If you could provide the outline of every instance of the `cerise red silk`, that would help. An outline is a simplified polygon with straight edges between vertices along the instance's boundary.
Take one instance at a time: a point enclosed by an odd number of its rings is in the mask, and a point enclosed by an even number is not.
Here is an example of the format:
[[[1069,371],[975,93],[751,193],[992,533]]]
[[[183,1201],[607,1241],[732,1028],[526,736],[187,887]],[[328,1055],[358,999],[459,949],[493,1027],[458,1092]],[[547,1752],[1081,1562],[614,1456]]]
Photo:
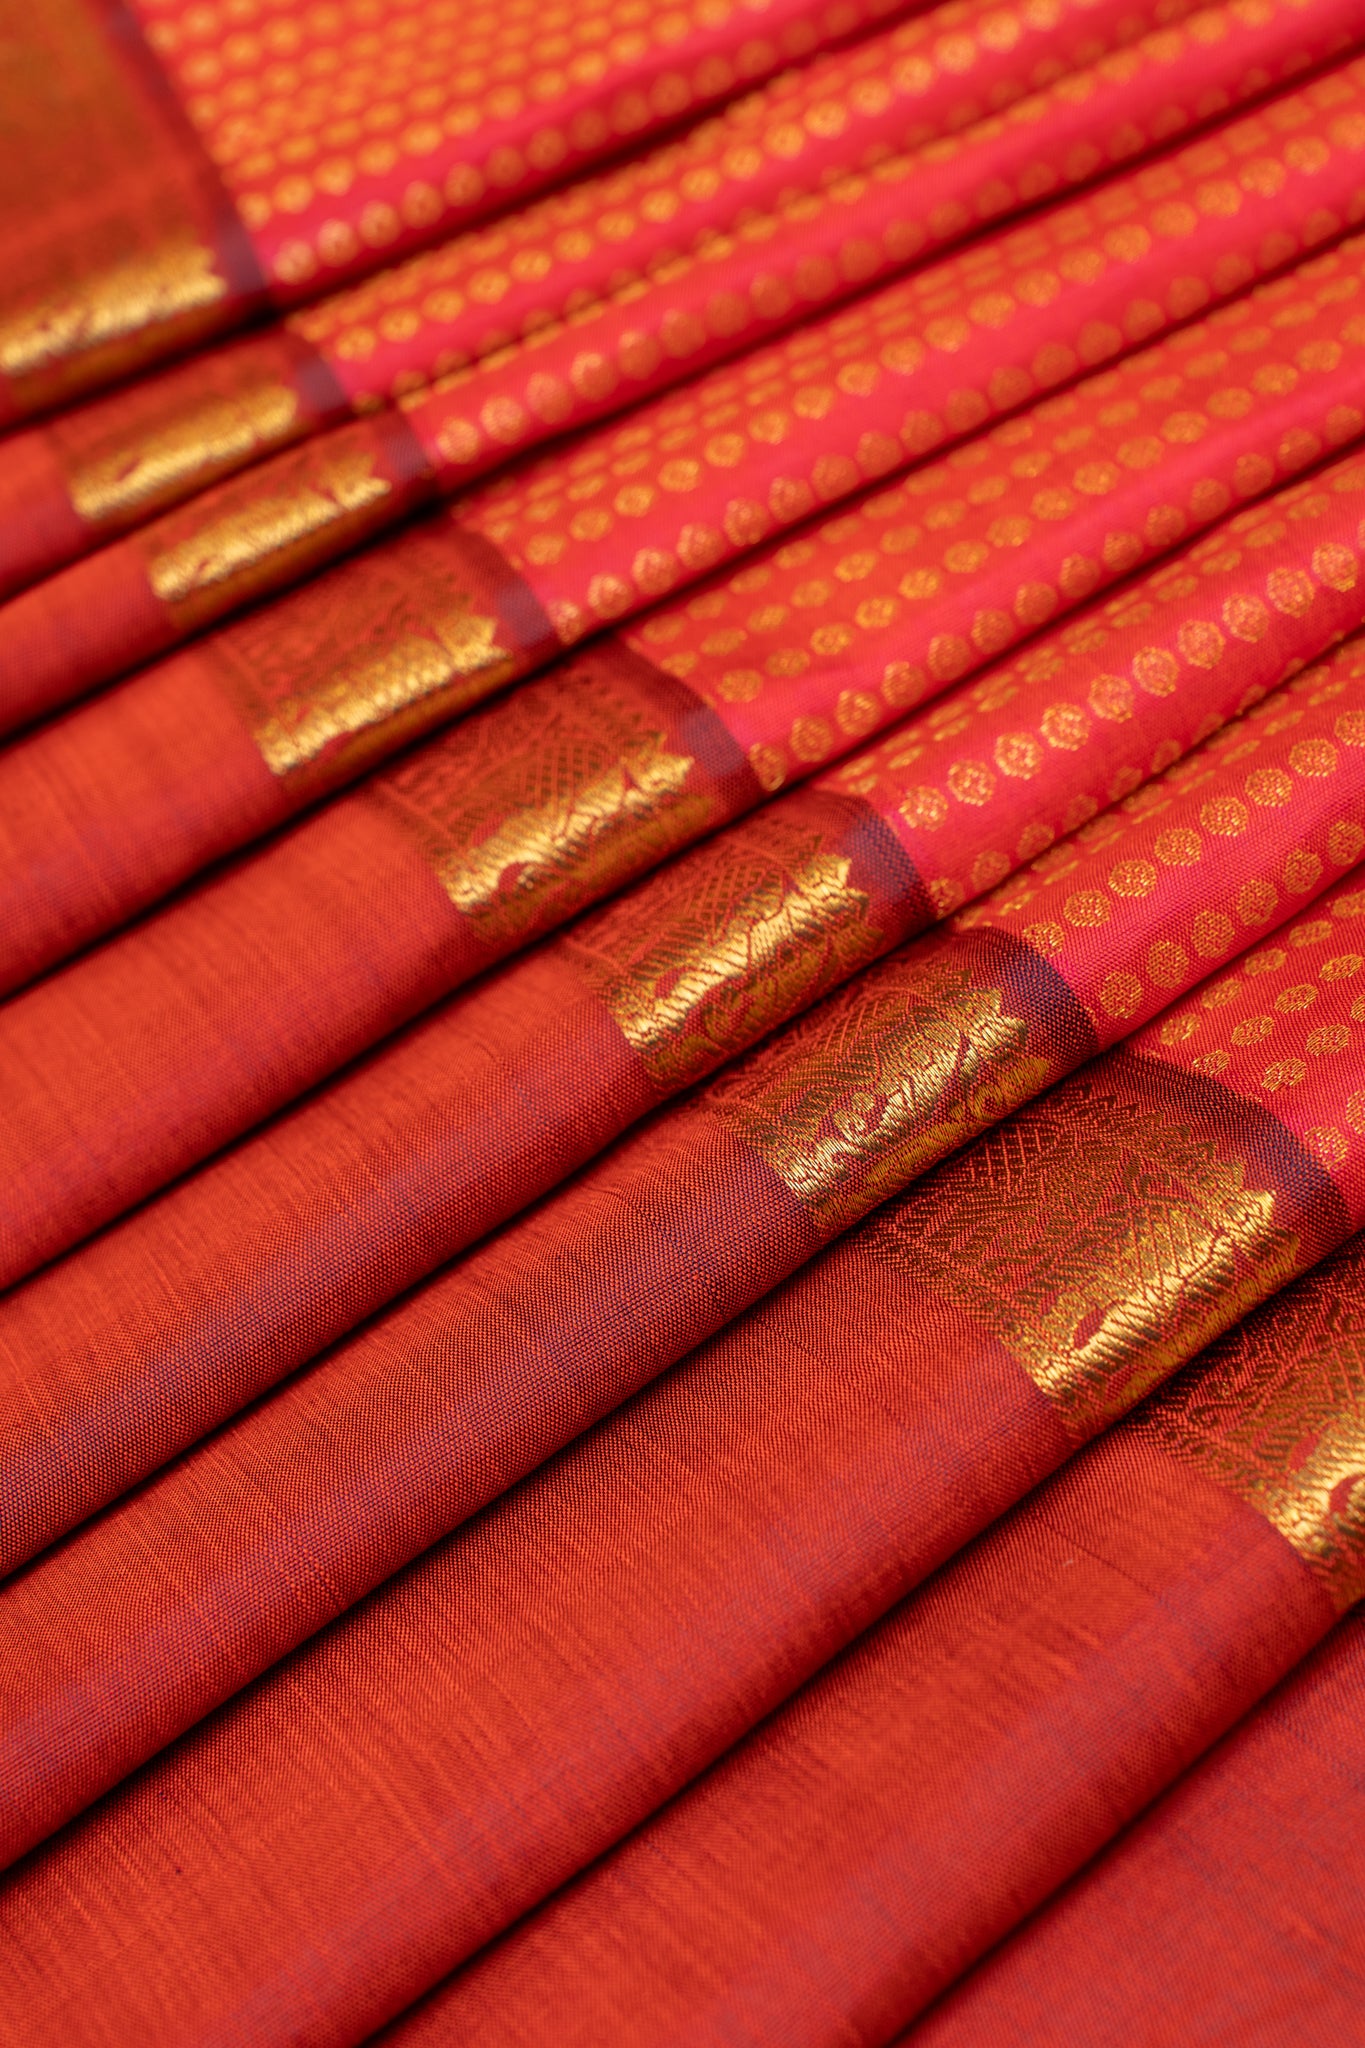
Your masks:
[[[545,0],[0,0],[0,1951],[0,2038],[28,2048],[1123,2048],[1355,2039],[1365,1965],[1359,1601],[1365,1594],[1365,20],[1352,0]]]

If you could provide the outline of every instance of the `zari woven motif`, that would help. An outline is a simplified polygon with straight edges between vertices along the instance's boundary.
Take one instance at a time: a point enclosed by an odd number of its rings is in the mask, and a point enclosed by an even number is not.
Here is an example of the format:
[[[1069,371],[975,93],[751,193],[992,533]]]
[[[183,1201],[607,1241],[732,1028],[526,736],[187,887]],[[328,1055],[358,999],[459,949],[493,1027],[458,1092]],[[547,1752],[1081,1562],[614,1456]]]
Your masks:
[[[1365,1549],[1365,24],[1352,0],[684,0],[508,0],[0,0],[0,2037],[17,2048],[723,2048],[943,2048],[1354,2037],[1365,1876],[1356,1750]]]

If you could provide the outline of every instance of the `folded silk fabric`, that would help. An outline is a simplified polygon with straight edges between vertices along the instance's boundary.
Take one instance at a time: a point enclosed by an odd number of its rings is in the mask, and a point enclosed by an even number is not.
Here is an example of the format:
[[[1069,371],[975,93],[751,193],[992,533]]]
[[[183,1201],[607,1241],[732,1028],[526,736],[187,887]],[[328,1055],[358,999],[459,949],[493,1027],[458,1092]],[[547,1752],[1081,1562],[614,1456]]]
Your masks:
[[[1306,1301],[1263,1312],[1035,1495],[604,1864],[521,1926],[384,2043],[395,2048],[541,2043],[550,2012],[557,2042],[623,2045],[739,2040],[762,2048],[824,2048],[885,2043],[957,1974],[1049,1894],[1285,1674],[1365,1591],[1365,1533],[1350,1500],[1365,1481],[1365,1386],[1358,1366],[1363,1264],[1359,1253]],[[1089,1977],[1101,1958],[1073,1953],[1072,1967]],[[1342,1273],[1352,1307],[1339,1317]]]
[[[1365,1685],[1365,1616],[1357,1608],[1311,1658],[1104,1855],[956,1989],[906,2038],[918,2048],[995,2048],[1084,2042],[1087,2048],[1124,2048],[1168,2038],[1172,2013],[1189,2048],[1236,2041],[1240,2048],[1289,2048],[1305,2036],[1349,2041],[1358,2029],[1365,1979],[1365,1785],[1360,1736],[1360,1704]],[[1359,1284],[1344,1260],[1283,1305],[1296,1321],[1312,1303],[1336,1359],[1365,1333]]]
[[[1365,505],[1365,466],[1352,456],[1223,527],[986,675],[662,871],[418,1027],[314,1100],[0,1303],[0,1570],[9,1570],[195,1440],[411,1284],[574,1172],[640,1115],[699,1080],[901,940],[990,887],[1263,695],[1363,612],[1357,533]],[[288,1046],[296,1086],[309,1033],[334,1022],[349,966],[342,944],[324,982],[333,1000],[318,1011],[305,978],[285,1011],[239,958],[223,974],[231,1004],[192,1061],[193,1023],[213,999],[195,965],[211,948],[210,927],[186,913],[164,984],[129,977],[119,1003],[136,1020],[172,985],[178,1005],[158,1020],[144,1071],[133,1039],[112,1040],[148,1120],[126,1138],[131,1164],[167,1158],[165,1124],[184,1134],[184,1102],[206,1109],[246,997],[266,1045]],[[1192,774],[1230,780],[1243,819],[1246,754],[1289,753],[1252,786],[1310,816],[1318,790],[1337,867],[1356,859],[1365,640],[1358,637],[1204,752]],[[76,970],[64,1014],[50,1002],[31,1037],[5,1047],[16,1072],[66,1036],[72,1013],[93,1020],[81,1063],[89,1093],[71,1110],[73,1141],[86,1146],[115,1084],[94,1062],[113,1001]],[[1200,927],[1206,961],[1256,927],[1241,913]],[[179,1096],[156,1098],[156,1046],[180,1047]],[[487,915],[473,898],[479,848],[451,894],[487,940]],[[51,1131],[14,1178],[56,1206],[40,1179]],[[563,915],[564,867],[548,859],[539,879]],[[230,933],[263,919],[251,896],[235,907]],[[524,820],[499,849],[525,861],[529,839]],[[1333,774],[1315,777],[1312,739],[1332,747]],[[527,694],[544,729],[554,721],[536,686]],[[333,852],[330,866],[344,877],[360,864]],[[1066,872],[1070,854],[1057,854],[1039,872]],[[389,949],[391,992],[401,960]]]
[[[812,59],[677,138],[511,213],[498,225],[462,234],[256,333],[43,422],[10,439],[0,480],[0,595],[5,595],[274,451],[411,391],[653,272],[744,217],[974,122],[1163,23],[1169,29],[1186,9],[1150,0],[1091,0],[1002,12],[993,0],[952,0],[919,18],[863,37],[851,50]],[[1183,35],[1168,33],[1163,48],[1174,66],[1191,36],[1200,45],[1221,45],[1238,10],[1207,9]],[[1228,88],[1220,75],[1192,110],[1201,117],[1223,109]],[[1303,17],[1305,62],[1320,51],[1312,9]]]
[[[1365,238],[1355,237],[1161,342],[1041,402],[894,488],[863,490],[833,522],[754,549],[738,573],[704,579],[452,742],[432,742],[424,759],[452,761],[466,747],[517,760],[569,718],[590,780],[623,758],[621,691],[668,733],[709,728],[716,775],[692,774],[670,824],[670,846],[696,836],[826,761],[1107,583],[1363,430]],[[544,654],[552,637],[541,608],[488,550],[440,520],[327,573],[0,754],[0,989],[13,987],[141,908],[194,871],[354,775],[366,762],[479,698]],[[876,370],[869,336],[853,326],[823,369],[849,383]],[[820,391],[818,358],[803,354],[795,396]],[[604,515],[589,497],[571,523],[589,533]],[[488,608],[453,571],[454,541]],[[633,474],[639,459],[623,446],[614,467]],[[827,419],[823,455],[830,462],[838,440]],[[581,499],[592,469],[567,480]],[[543,555],[554,527],[526,542]],[[617,854],[612,875],[623,880],[632,864]]]
[[[1365,1200],[1360,876],[1112,1053],[944,1167],[136,1779],[0,1887],[5,1989],[19,2042],[356,2040],[636,1825],[1090,1435],[1301,1266],[1342,1240]],[[768,1726],[693,1795],[438,2000],[422,2022],[436,2040],[492,2024],[503,2009],[534,2039],[725,2040],[748,1939],[765,1988],[797,2004],[790,2032],[759,2029],[758,2040],[847,2039],[857,1968],[916,1963],[947,1974],[1007,1927],[1201,1748],[1329,1624],[1346,1578],[1315,1582],[1311,1522],[1300,1503],[1331,1507],[1360,1409],[1323,1347],[1287,1341],[1272,1355],[1310,1381],[1292,1433],[1277,1420],[1260,1448],[1273,1479],[1273,1456],[1304,1449],[1297,1494],[1268,1504],[1308,1566],[1217,1485],[1166,1466],[1186,1397],[1158,1441],[1152,1427],[1104,1443],[819,1686],[816,1697],[850,1698],[869,1734],[841,1782],[818,1739],[828,1724],[808,1699]],[[680,1884],[654,1912],[658,1832],[684,1828]],[[811,1957],[844,1966],[838,1997],[816,1997]],[[922,1894],[908,1893],[903,1868],[917,1853],[938,1849]],[[794,1754],[783,1727],[817,1718],[809,1755]],[[941,1690],[920,1678],[926,1642],[949,1669]],[[1209,1368],[1232,1391],[1258,1375],[1245,1363]],[[560,2002],[576,1954],[596,1981]],[[1350,1430],[1312,1441],[1328,1404]],[[1339,1149],[1324,1143],[1320,1118],[1342,1116]],[[896,1688],[871,1689],[864,1674],[888,1669]],[[782,1915],[805,1916],[784,1949]]]
[[[0,1148],[0,1278],[13,1280],[150,1193],[463,981],[758,798],[766,715],[779,708],[793,747],[821,751],[811,707],[792,719],[802,689],[734,693],[723,653],[719,701],[697,712],[695,669],[686,688],[620,649],[586,661],[587,679],[518,693],[507,706],[408,757],[254,857],[0,1011],[0,1056],[12,1069]],[[1203,731],[1234,713],[1252,682],[1264,688],[1362,622],[1360,465],[1350,454],[1251,524],[1251,546],[1206,544],[1196,573],[1159,586],[1188,616],[1166,612],[1159,644],[1151,645],[1142,605],[1086,679],[1085,730],[1128,729],[1128,708],[1143,697],[1198,696]],[[930,868],[902,895],[914,925],[938,881],[943,911],[999,874],[1000,847],[986,847],[958,881],[935,873],[934,817],[952,803],[972,815],[997,785],[1031,781],[1026,759],[1073,752],[1064,718],[1049,739],[1043,706],[1015,767],[1007,761],[1013,720],[1002,720],[1005,767],[961,768],[958,791],[927,791],[912,860]],[[799,613],[811,565],[800,548],[777,566]],[[1179,752],[1201,728],[1179,717],[1162,739]],[[896,617],[880,612],[882,641],[908,650]],[[1139,777],[1148,764],[1109,758],[1107,746],[1091,757]],[[825,544],[834,548],[851,538],[841,521]],[[1101,780],[1089,801],[1124,793]],[[931,600],[921,614],[936,628],[944,622]],[[1055,807],[1038,829],[1066,828]],[[1105,694],[1117,659],[1130,667]]]
[[[14,1571],[0,1586],[0,1850],[0,2032],[39,2047],[458,2039],[888,2041],[1091,1858],[1316,1639],[1361,1588],[1361,1417],[1348,1266],[1227,1338],[1228,1328],[1365,1224],[1364,728],[1354,250],[1287,268],[1341,238],[1361,207],[1359,67],[1283,92],[1283,66],[1321,58],[1350,11],[1248,0],[908,163],[887,158],[737,217],[730,231],[348,425],[351,473],[327,434],[188,505],[162,569],[218,604],[304,568],[419,488],[449,489],[552,431],[646,400],[402,535],[415,552],[361,640],[330,576],[311,614],[263,609],[231,689],[170,668],[120,694],[126,789],[80,716],[76,748],[9,757],[26,805],[20,906],[45,893],[58,912],[21,974],[92,936],[78,875],[118,844],[96,931],[242,842],[198,808],[264,831],[425,726],[569,648],[573,658],[0,1012],[20,1267],[174,1176],[466,978],[483,983],[8,1302],[0,1499]],[[317,107],[398,140],[415,39],[440,10],[381,0],[175,0],[166,60],[241,133],[258,89],[292,95],[277,140],[307,231]],[[1035,198],[1252,91],[1260,110],[912,281],[867,292],[900,263],[872,189],[936,238]],[[72,581],[51,621],[78,664],[152,584],[118,539],[103,584]],[[814,306],[857,287],[862,302],[721,371],[704,365],[798,315],[746,297],[763,277]],[[466,6],[426,83],[445,106],[485,22]],[[66,809],[102,814],[78,853],[39,814],[67,772]],[[962,63],[1011,36],[1006,11],[970,16]],[[195,698],[221,703],[214,782]],[[1060,616],[1139,566],[1143,576],[1069,621]],[[1040,628],[1012,662],[929,701]],[[947,463],[868,489],[951,442]]]
[[[0,1589],[0,1775],[12,1789],[2,1849],[17,1854],[771,1288],[834,1237],[959,1146],[1146,1021],[1257,932],[1269,934],[1359,857],[1365,840],[1365,732],[1358,680],[1331,669],[1311,675],[972,909],[855,978],[662,1118],[647,1123],[567,1187],[334,1348],[327,1356]],[[1321,1119],[1321,1090],[1354,1073],[1348,974],[1226,984],[1237,1060],[1286,1097],[1277,1119],[1315,1161],[1317,1255],[1358,1224],[1356,1144]],[[673,959],[657,957],[661,918],[648,893],[550,969],[546,1008],[596,996],[643,1070],[687,1045],[686,1023],[723,1025],[728,992],[678,1019]],[[1225,1046],[1191,1045],[1181,1023],[1165,1056],[1236,1088]],[[1338,883],[1308,927],[1320,947],[1361,907],[1360,888]],[[485,1123],[517,1116],[523,1077],[514,1073],[505,1098],[480,1105]],[[1297,1044],[1314,1009],[1311,1082]],[[1294,955],[1274,947],[1261,964],[1274,977]],[[77,1459],[91,1427],[82,1419],[66,1440]],[[481,1120],[471,1114],[462,1142],[478,1144]],[[548,1086],[549,1049],[529,1072]],[[128,1405],[161,1400],[150,1383]]]
[[[524,465],[460,503],[453,546],[460,576],[478,575],[458,540],[470,528],[499,552],[475,585],[485,589],[499,562],[535,594],[559,644],[570,644],[878,476],[1183,320],[1339,233],[1365,215],[1365,67],[1355,59],[1139,170],[1104,180],[1091,194],[860,298],[846,330],[832,312],[788,342],[756,346],[766,325],[790,323],[802,302],[844,295],[893,257],[901,210],[888,206],[882,169],[799,208],[708,247],[678,275],[623,294],[410,401],[265,461],[10,601],[0,614],[0,700],[12,725],[171,647],[243,602],[274,590],[394,522],[424,496],[451,493],[521,448],[637,401],[628,425]],[[1000,187],[994,153],[1016,151],[1015,176],[1048,147],[1047,133],[1015,109],[985,141],[990,175],[979,185],[967,144],[932,172],[976,208]],[[1145,99],[1156,131],[1169,86],[1155,58],[1144,93],[1107,80],[1093,94],[1113,123]],[[743,371],[714,370],[673,401],[661,388],[748,341]],[[819,377],[816,358],[862,328],[835,380]],[[1090,121],[1087,101],[1069,111],[1063,136]],[[611,468],[623,479],[611,502],[586,503],[608,488]],[[1340,0],[1311,0],[1330,12],[1339,27]],[[918,164],[899,160],[902,191]]]
[[[283,0],[268,10],[209,0],[5,0],[0,22],[6,65],[0,186],[0,423],[50,408],[236,325],[265,304],[287,305],[508,204],[660,126],[888,13],[873,0],[818,7],[805,0],[696,0],[653,13],[633,0],[584,0],[549,6],[518,0],[472,8],[462,0]]]

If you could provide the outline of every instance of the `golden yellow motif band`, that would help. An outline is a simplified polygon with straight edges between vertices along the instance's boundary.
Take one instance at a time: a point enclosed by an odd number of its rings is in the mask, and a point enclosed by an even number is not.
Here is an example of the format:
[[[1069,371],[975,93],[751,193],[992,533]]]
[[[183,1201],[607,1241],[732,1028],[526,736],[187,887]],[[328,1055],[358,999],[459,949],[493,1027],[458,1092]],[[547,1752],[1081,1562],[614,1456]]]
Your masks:
[[[762,812],[726,835],[719,855],[711,845],[699,848],[601,912],[561,942],[564,951],[605,1003],[657,1086],[670,1092],[692,1084],[874,958],[886,942],[868,892],[854,881],[854,860],[841,844],[842,806],[810,804],[801,813]]]
[[[717,798],[692,753],[677,745],[667,712],[630,684],[633,659],[607,648],[518,691],[485,717],[471,721],[377,777],[367,792],[416,840],[452,902],[489,947],[503,948],[563,919],[688,843],[718,821]]]

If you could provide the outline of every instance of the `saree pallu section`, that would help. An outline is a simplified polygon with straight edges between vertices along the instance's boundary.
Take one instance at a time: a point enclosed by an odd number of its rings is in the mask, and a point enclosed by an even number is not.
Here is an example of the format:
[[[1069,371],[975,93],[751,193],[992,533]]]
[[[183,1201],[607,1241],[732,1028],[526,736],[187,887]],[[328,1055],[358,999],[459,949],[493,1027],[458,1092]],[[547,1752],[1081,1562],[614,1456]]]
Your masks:
[[[1262,523],[1248,516],[1100,612],[1037,641],[1020,668],[997,670],[846,764],[688,854],[381,1051],[371,1062],[0,1303],[0,1488],[6,1499],[0,1570],[10,1570],[182,1450],[392,1298],[581,1167],[641,1114],[701,1079],[845,978],[1129,790],[1117,816],[1096,819],[1078,844],[1108,847],[1154,803],[1188,811],[1194,841],[1163,840],[1163,866],[1124,869],[1132,894],[1183,885],[1175,845],[1203,853],[1206,814],[1225,823],[1236,854],[1253,818],[1288,860],[1302,831],[1325,827],[1333,867],[1356,858],[1365,755],[1353,749],[1365,722],[1365,640],[1356,638],[1209,742],[1155,791],[1131,788],[1228,710],[1199,665],[1173,671],[1169,693],[1133,692],[1121,718],[1094,715],[1094,701],[1114,709],[1119,666],[1154,676],[1153,620],[1169,646],[1196,646],[1177,591],[1233,543],[1254,563]],[[1254,699],[1302,654],[1267,627],[1254,661],[1229,653],[1227,685]],[[1077,856],[1063,845],[1041,867],[1043,897],[1055,899]],[[1198,928],[1204,948],[1256,929],[1238,912],[1235,926],[1210,917]],[[1201,621],[1232,602],[1200,576]],[[1075,925],[1085,892],[1069,889],[1061,925]],[[1296,884],[1318,878],[1306,859],[1292,871]],[[1286,495],[1290,511],[1311,504],[1304,490]]]
[[[1083,2041],[1087,2048],[1124,2048],[1169,2037],[1171,2015],[1178,2012],[1181,2039],[1192,2048],[1236,2041],[1243,2048],[1288,2048],[1306,2038],[1349,2041],[1358,2029],[1365,1972],[1365,1787],[1360,1738],[1360,1704],[1365,1692],[1365,1618],[1357,1609],[1306,1663],[1103,1856],[960,1984],[904,2040],[903,2048],[1049,2048]],[[1322,1299],[1322,1287],[1305,1284],[1333,1340],[1359,1349],[1365,1328],[1358,1292],[1338,1305]]]
[[[1134,1052],[1112,1055],[935,1175],[126,1786],[0,1888],[8,2006],[25,2017],[24,2045],[101,2040],[86,2014],[155,2045],[302,2036],[320,2045],[355,2041],[641,1822],[1117,1410],[1344,1232],[1362,1205],[1362,1155],[1330,1177],[1271,1110],[1254,1053],[1227,1079],[1192,1079],[1155,1026]],[[1330,1621],[1332,1606],[1268,1532],[1199,1481],[1162,1474],[1176,1516],[1125,1580],[1123,1549],[1146,1478],[1139,1461],[1103,1445],[1096,1482],[1060,1481],[1112,1536],[1085,1565],[1069,1611],[1032,1502],[1006,1547],[999,1626],[1025,1640],[1041,1616],[1099,1618],[1100,1636],[1074,1680],[1079,1693],[1162,1626],[1151,1593],[1180,1592],[1181,1539],[1248,1575],[1206,1619],[1235,1625],[1261,1595],[1283,1582],[1307,1612],[1231,1655],[1210,1711],[1229,1719]],[[1250,978],[1238,1016],[1310,978],[1328,1002],[1365,983],[1360,957],[1339,973],[1352,925],[1328,917],[1285,933],[1282,965]],[[613,1963],[589,2000],[591,2040],[670,2039],[649,1972],[662,1949],[652,1930],[637,1952],[643,2033],[599,2002],[620,1980]],[[1138,1803],[1141,1772],[1179,1767],[1218,1731],[1176,1712],[1174,1743],[1147,1742],[1122,1789]],[[910,1748],[874,1786],[876,1799],[921,1797],[929,1764]],[[786,1893],[764,1844],[751,1863],[761,1935]],[[986,1616],[949,1641],[1007,1687]],[[1015,1264],[1001,1293],[1001,1232],[981,1186],[1010,1190]],[[1003,1321],[1011,1305],[1043,1327],[1044,1349],[1068,1369],[1049,1374]],[[1093,1753],[1082,1740],[1042,1809],[1050,1817]],[[977,1751],[985,1787],[1008,1777],[1004,1735]],[[1056,1215],[1058,1192],[1087,1239],[1083,1278]],[[1134,1735],[1138,1696],[1101,1747],[1107,1765]],[[856,1837],[872,1888],[883,1875],[876,1827]],[[575,1906],[575,1894],[511,1938],[540,1954],[539,1928]],[[679,1978],[680,1991],[705,1984],[705,1942]],[[743,1938],[743,1919],[713,1951],[721,1973]],[[1056,1733],[1071,1699],[1054,1662]],[[730,2038],[701,2012],[688,2039]],[[955,1276],[979,1278],[979,1300],[965,1308]],[[1103,1796],[1078,1801],[1086,1822],[1107,1818]],[[980,1562],[951,1567],[968,1588],[980,1586]],[[680,1941],[692,1935],[694,1898],[684,1890]],[[938,1236],[949,1253],[925,1265],[918,1248]],[[162,1911],[171,1867],[177,1872],[174,1916]],[[811,1795],[828,1821],[828,1788],[815,1777]],[[1318,1372],[1339,1413],[1342,1385]],[[439,1999],[422,2024],[447,2024]],[[893,1911],[885,1940],[907,1938]]]
[[[703,372],[678,400],[659,390],[702,365],[718,341],[758,341],[770,300],[786,323],[802,304],[852,291],[867,236],[878,269],[884,237],[896,235],[877,172],[843,196],[822,196],[814,224],[784,216],[774,237],[715,241],[679,276],[650,283],[481,365],[428,395],[265,462],[12,600],[0,614],[0,699],[10,726],[31,719],[297,577],[393,522],[424,492],[453,494],[481,472],[554,434],[635,402],[629,422],[547,455],[461,500],[457,521],[493,543],[547,611],[561,644],[571,644],[901,466],[1154,336],[1339,234],[1365,214],[1365,66],[1356,60],[1071,203],[808,324],[794,339],[751,348],[741,367]],[[1047,142],[1022,124],[1026,158]]]
[[[293,315],[268,333],[246,337],[11,437],[0,477],[0,597],[281,448],[450,373],[644,276],[746,217],[948,132],[960,130],[1185,11],[1126,0],[1002,12],[994,0],[952,0],[918,19],[867,37],[850,51],[813,60],[744,98],[679,139],[514,212],[495,227],[470,232]],[[1208,10],[1162,45],[1174,65],[1191,37],[1198,48],[1220,44],[1242,10]],[[1330,51],[1311,10],[1302,12],[1304,63]],[[1193,112],[1204,118],[1222,107],[1196,101]]]
[[[385,2048],[531,2048],[553,2011],[557,2041],[659,2044],[738,2039],[762,2048],[833,2048],[850,2040],[880,2045],[1089,1858],[1272,1687],[1365,1591],[1365,1535],[1354,1499],[1365,1482],[1365,1389],[1359,1337],[1365,1300],[1357,1281],[1346,1333],[1333,1332],[1330,1300],[1308,1322],[1266,1311],[1048,1484],[611,1858],[506,1938],[425,2010],[384,2036]]]
[[[585,653],[577,678],[547,680],[408,757],[260,853],[6,1006],[0,1016],[0,1054],[12,1075],[0,1152],[0,1277],[12,1281],[133,1205],[451,990],[758,800],[764,748],[786,736],[818,753],[816,707],[794,690],[729,694],[712,701],[621,647]],[[991,754],[938,761],[943,787],[903,777],[912,755],[855,761],[833,796],[860,800],[871,774],[874,841],[893,835],[869,871],[886,870],[884,946],[981,890],[1106,801],[1112,801],[1362,621],[1361,464],[1350,456],[1207,539],[1100,610],[1090,644],[1063,636],[1026,688],[1043,696],[1031,731],[999,704],[977,737]],[[1081,653],[1083,701],[1052,702],[1050,678]],[[808,563],[800,556],[783,571],[800,598]],[[987,819],[1010,837],[987,844],[975,836]],[[882,635],[910,651],[893,617]],[[906,854],[924,878],[902,881]],[[945,623],[931,601],[926,624]]]
[[[739,748],[754,779],[731,778],[729,810],[708,809],[706,828],[827,761],[1145,560],[1362,431],[1365,239],[1356,238],[1162,343],[1089,378],[890,488],[864,493],[832,522],[754,551],[742,568],[663,604],[623,638],[631,670],[718,723],[717,745]],[[332,571],[0,754],[0,988],[11,989],[132,914],[195,871],[357,773],[365,763],[514,678],[557,643],[547,618],[490,544],[439,519]],[[621,664],[622,643],[605,643],[524,702],[501,708],[502,753],[523,751],[548,694],[586,735],[593,718],[587,677]],[[591,504],[598,469],[569,482],[588,509],[547,508],[585,533],[615,515]],[[601,708],[599,745],[615,752],[609,692]],[[876,367],[856,352],[835,373]],[[615,505],[634,503],[625,480],[615,485]],[[625,452],[614,467],[627,478],[637,459]]]
[[[0,1774],[12,1789],[3,1853],[18,1854],[761,1296],[881,1201],[1162,1008],[1255,930],[1268,935],[1365,843],[1360,787],[1327,789],[1347,751],[1287,701],[1278,737],[1307,772],[1302,796],[1272,747],[1232,748],[1232,776],[1175,769],[1041,875],[1010,885],[959,926],[872,967],[669,1114],[645,1126],[558,1194],[387,1312],[0,1590],[0,1665],[7,1677]],[[1261,1273],[1262,1292],[1360,1225],[1362,1083],[1349,938],[1363,901],[1357,874],[1199,1005],[1160,1025],[1161,1058],[1194,1097],[1272,1104],[1265,1168],[1286,1145],[1312,1159],[1307,1199],[1294,1203]],[[628,923],[614,961],[585,947],[570,960],[628,1028],[648,1012],[622,970],[658,936]],[[1253,1295],[1266,1203],[1256,1196],[1245,1217],[1243,1286]],[[79,1419],[63,1444],[35,1446],[58,1487],[63,1449],[80,1460],[90,1427]],[[1318,693],[1344,736],[1365,729],[1329,687]],[[517,1114],[516,1075],[504,1099],[478,1105],[494,1121]],[[1116,1373],[1107,1398],[1119,1410],[1142,1390]],[[1103,1420],[1102,1391],[1092,1390],[1077,1435]],[[1044,1470],[1060,1456],[1056,1430],[1044,1435]],[[124,1403],[133,1427],[148,1390]],[[97,1594],[109,1584],[123,1589],[112,1610]],[[564,979],[541,999],[564,1005]]]
[[[3,0],[5,154],[0,159],[0,423],[53,407],[241,323],[266,300],[285,305],[504,206],[668,122],[877,19],[877,0],[817,9],[806,0],[697,0],[649,17],[629,0],[591,0],[547,10],[523,0],[475,11],[447,0],[395,0],[382,24],[365,0],[274,7],[266,23],[190,0],[48,0],[39,8]]]

